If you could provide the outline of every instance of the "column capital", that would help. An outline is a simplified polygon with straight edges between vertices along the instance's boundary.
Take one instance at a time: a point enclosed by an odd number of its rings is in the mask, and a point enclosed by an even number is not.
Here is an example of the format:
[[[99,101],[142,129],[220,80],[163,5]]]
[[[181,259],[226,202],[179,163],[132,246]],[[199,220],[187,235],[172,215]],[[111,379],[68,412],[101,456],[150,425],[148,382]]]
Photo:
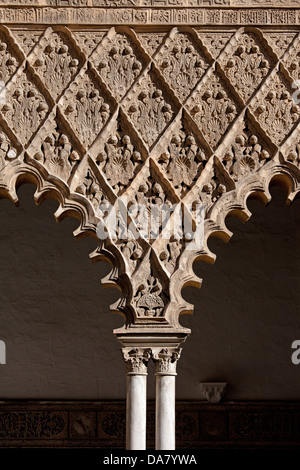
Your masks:
[[[163,348],[157,351],[153,352],[153,359],[156,365],[156,375],[177,375],[176,370],[177,362],[180,357],[182,349],[177,347],[178,348]]]
[[[148,362],[151,356],[151,348],[126,348],[126,347],[122,349],[123,358],[125,362],[127,371],[127,375],[147,375],[147,368]]]

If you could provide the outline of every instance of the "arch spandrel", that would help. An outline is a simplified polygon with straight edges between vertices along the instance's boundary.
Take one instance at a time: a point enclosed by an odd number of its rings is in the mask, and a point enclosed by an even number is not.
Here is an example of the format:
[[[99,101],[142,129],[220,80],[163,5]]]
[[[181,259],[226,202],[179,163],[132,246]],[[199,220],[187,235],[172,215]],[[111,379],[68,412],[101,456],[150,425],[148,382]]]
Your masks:
[[[131,237],[110,236],[98,241],[98,247],[91,255],[91,260],[105,259],[111,263],[112,271],[103,281],[103,285],[119,287],[122,297],[111,308],[125,316],[125,325],[116,334],[188,334],[189,330],[180,326],[179,315],[192,312],[193,307],[182,298],[181,291],[187,285],[202,286],[192,269],[193,261],[201,259],[213,263],[215,255],[208,250],[207,239],[214,234],[228,240],[231,235],[224,222],[228,214],[235,213],[245,220],[251,215],[247,207],[247,198],[256,193],[266,202],[270,199],[269,183],[280,178],[288,187],[290,201],[299,190],[300,174],[299,109],[296,82],[300,77],[300,46],[298,30],[295,25],[278,29],[243,25],[219,32],[213,28],[196,25],[190,21],[187,25],[160,26],[156,33],[149,27],[136,27],[132,24],[96,25],[92,28],[64,25],[41,25],[23,30],[17,25],[0,26],[0,74],[5,86],[0,108],[0,194],[17,203],[16,187],[23,182],[35,182],[37,203],[50,196],[58,201],[57,221],[68,215],[77,217],[80,223],[75,236],[99,235],[99,227],[105,228],[107,209],[112,207],[117,214],[140,203],[149,214],[152,203],[158,210],[158,233],[149,235],[133,210],[125,211]],[[178,238],[169,233],[160,218],[166,207],[183,208],[190,227],[195,231],[197,224],[195,207],[204,206],[203,243],[196,245],[189,232]],[[175,223],[176,213],[170,213],[170,227]],[[189,2],[186,9],[189,15],[194,4]],[[130,2],[145,8],[148,3]]]

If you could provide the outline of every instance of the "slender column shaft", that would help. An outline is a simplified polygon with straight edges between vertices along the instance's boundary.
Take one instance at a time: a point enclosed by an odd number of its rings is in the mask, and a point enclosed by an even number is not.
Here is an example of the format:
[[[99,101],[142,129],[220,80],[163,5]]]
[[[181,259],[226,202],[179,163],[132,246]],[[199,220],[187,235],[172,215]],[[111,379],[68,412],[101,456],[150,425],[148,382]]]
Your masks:
[[[147,375],[127,375],[127,397],[126,420],[126,450],[146,450],[146,395],[147,379]]]
[[[175,450],[175,391],[176,369],[177,361],[180,356],[181,349],[177,348],[165,348],[152,355],[156,363],[156,450]]]
[[[147,396],[147,364],[150,357],[149,349],[133,348],[135,349],[123,348],[122,350],[127,370],[127,392],[126,415],[126,450],[146,450],[146,418]]]
[[[176,377],[169,375],[157,375],[156,378],[156,450],[175,450],[175,383]]]

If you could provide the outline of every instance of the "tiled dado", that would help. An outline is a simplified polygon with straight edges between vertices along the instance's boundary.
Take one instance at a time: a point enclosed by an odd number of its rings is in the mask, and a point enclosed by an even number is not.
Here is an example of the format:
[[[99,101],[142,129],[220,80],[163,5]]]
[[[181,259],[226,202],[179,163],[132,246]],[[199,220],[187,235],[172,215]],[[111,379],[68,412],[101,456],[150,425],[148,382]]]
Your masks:
[[[50,447],[59,448],[63,447],[98,448],[125,448],[125,402],[121,401],[10,401],[0,403],[0,447],[30,447],[43,448]],[[226,448],[297,448],[300,444],[300,402],[225,402],[214,405],[201,401],[177,401],[176,426],[177,449]],[[154,448],[154,403],[150,401],[148,415],[148,448]]]

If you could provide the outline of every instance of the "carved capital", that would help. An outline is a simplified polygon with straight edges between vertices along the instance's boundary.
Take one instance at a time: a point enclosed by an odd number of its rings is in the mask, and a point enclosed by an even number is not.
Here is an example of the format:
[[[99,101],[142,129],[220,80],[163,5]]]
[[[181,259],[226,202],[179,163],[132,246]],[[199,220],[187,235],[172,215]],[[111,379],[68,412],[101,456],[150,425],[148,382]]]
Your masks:
[[[151,349],[147,348],[132,348],[134,349],[126,348],[122,349],[123,358],[125,362],[127,371],[127,375],[147,375],[147,368],[148,362],[151,356]]]
[[[158,352],[153,354],[153,359],[156,365],[156,375],[177,375],[176,370],[177,362],[180,357],[182,348],[163,348]]]

